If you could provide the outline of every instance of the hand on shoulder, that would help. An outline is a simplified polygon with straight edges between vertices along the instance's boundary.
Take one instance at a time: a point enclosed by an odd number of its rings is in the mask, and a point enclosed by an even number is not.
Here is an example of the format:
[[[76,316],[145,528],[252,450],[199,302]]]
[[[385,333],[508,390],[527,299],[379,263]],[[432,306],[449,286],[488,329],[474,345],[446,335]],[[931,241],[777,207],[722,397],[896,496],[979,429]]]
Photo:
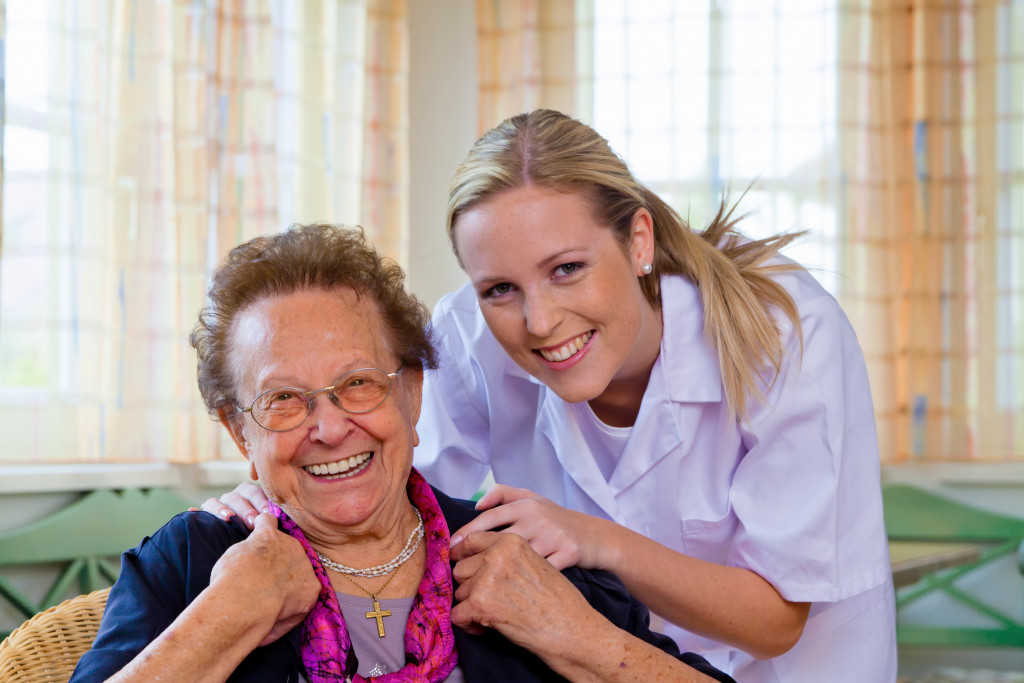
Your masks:
[[[478,517],[452,534],[453,549],[470,535],[481,531],[496,530],[517,535],[525,539],[533,550],[559,570],[574,566],[585,568],[611,568],[608,557],[613,551],[609,543],[607,534],[614,525],[604,520],[564,508],[551,501],[528,490],[498,484],[492,487],[477,503],[477,510],[485,510]]]

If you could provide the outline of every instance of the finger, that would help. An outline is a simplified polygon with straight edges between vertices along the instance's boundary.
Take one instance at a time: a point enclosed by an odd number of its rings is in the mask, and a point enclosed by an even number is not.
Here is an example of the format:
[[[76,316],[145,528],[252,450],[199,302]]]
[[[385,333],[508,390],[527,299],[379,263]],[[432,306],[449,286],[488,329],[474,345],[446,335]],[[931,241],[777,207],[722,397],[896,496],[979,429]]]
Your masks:
[[[247,500],[254,509],[262,512],[268,510],[268,499],[265,493],[261,487],[251,482],[244,482],[236,488],[235,493]]]
[[[254,507],[251,501],[243,493],[241,489],[243,485],[240,485],[236,490],[222,496],[220,502],[241,517],[250,528],[253,528],[253,523],[257,515],[262,512],[266,512],[268,508],[265,504],[260,508]]]
[[[451,537],[450,547],[458,546],[467,536],[476,533],[490,531],[502,527],[510,526],[521,519],[523,510],[513,505],[501,505],[497,507],[483,512],[474,519],[457,530]]]
[[[464,560],[485,551],[500,541],[502,537],[502,533],[491,531],[480,531],[473,532],[463,538],[459,543],[452,547],[450,554],[451,560],[457,562]]]
[[[476,573],[480,567],[479,563],[473,563],[471,558],[457,563],[456,563],[452,570],[453,574],[453,578],[457,586],[454,591],[453,595],[455,602],[462,602],[468,599],[472,593]]]
[[[568,552],[562,551],[556,551],[545,557],[546,559],[556,570],[561,571],[569,567],[574,566],[572,555]]]
[[[267,530],[278,531],[278,521],[276,517],[268,512],[263,512],[255,517],[253,527],[254,531],[260,531]]]
[[[477,510],[486,510],[506,503],[529,498],[537,497],[535,493],[527,489],[513,487],[500,484],[495,484],[478,500],[475,506]]]
[[[219,499],[211,497],[204,501],[201,507],[203,511],[221,518],[226,521],[234,514],[230,507],[223,504]]]
[[[480,635],[484,633],[484,627],[478,623],[473,621],[471,608],[463,602],[453,607],[451,614],[451,622],[466,632],[472,635]]]

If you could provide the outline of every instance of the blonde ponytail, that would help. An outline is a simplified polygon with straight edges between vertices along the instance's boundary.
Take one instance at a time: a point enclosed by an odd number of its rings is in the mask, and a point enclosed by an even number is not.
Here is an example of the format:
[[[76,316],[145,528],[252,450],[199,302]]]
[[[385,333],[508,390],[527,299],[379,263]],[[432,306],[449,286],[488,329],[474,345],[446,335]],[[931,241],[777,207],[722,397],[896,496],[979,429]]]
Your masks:
[[[766,264],[782,248],[798,237],[800,233],[776,235],[762,240],[748,241],[734,230],[741,217],[734,217],[736,204],[729,208],[723,198],[715,218],[703,232],[694,232],[677,216],[680,226],[658,241],[657,259],[663,259],[654,270],[684,275],[697,285],[703,303],[705,332],[716,350],[727,400],[736,415],[746,418],[749,398],[760,402],[764,400],[763,386],[769,388],[781,369],[785,351],[772,309],[777,309],[787,316],[803,346],[799,315],[792,297],[771,276],[776,273],[800,267],[790,262]]]

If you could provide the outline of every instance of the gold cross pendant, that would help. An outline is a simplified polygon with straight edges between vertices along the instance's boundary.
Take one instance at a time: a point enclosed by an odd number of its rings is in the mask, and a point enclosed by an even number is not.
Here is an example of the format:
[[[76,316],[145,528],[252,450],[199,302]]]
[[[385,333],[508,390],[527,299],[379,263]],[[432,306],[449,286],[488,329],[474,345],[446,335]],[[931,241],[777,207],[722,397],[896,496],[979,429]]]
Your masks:
[[[386,635],[384,630],[383,617],[392,615],[391,610],[381,610],[378,599],[373,598],[373,611],[365,613],[365,617],[369,619],[371,618],[376,619],[377,624],[378,636],[382,638]]]

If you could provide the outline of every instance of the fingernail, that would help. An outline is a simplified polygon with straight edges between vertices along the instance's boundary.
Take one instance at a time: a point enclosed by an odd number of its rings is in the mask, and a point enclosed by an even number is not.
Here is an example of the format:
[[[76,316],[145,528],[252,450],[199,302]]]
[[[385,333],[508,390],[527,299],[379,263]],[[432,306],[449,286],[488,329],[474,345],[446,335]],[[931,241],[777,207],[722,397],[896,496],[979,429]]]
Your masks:
[[[269,513],[269,507],[265,506],[261,509],[261,513]]]
[[[254,527],[255,520],[255,516],[251,515],[247,517],[246,521],[248,526],[250,527]]]
[[[450,548],[452,548],[463,542],[464,539],[462,535],[456,535],[451,537]]]
[[[230,509],[220,509],[219,514],[224,520],[230,519],[233,513]]]

